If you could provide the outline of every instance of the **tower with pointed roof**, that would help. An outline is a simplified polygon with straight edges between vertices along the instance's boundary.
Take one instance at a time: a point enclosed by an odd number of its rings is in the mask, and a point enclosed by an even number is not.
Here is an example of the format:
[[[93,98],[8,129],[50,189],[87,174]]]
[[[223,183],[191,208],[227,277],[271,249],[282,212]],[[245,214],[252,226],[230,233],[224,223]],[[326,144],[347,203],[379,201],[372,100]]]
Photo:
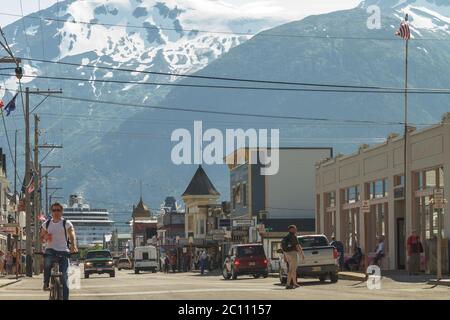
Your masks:
[[[199,239],[203,239],[206,237],[208,226],[208,210],[207,208],[209,205],[214,206],[218,204],[220,194],[216,189],[201,165],[200,164],[182,196],[182,198],[186,206],[185,215],[185,226],[186,238],[192,237]]]
[[[153,235],[156,235],[157,231],[157,220],[154,219],[150,210],[145,204],[143,200],[141,195],[138,203],[135,207],[133,204],[132,218],[131,225],[132,225],[133,249],[137,246],[143,245],[147,244],[148,240],[152,238]]]

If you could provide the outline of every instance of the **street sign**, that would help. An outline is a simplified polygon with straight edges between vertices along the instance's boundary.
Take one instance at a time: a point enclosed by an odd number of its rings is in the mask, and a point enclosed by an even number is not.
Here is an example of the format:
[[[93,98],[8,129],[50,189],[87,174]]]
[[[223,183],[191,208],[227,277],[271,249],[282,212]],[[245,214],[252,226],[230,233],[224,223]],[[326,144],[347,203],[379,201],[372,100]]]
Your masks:
[[[445,206],[446,200],[445,202],[444,195],[444,190],[441,188],[437,188],[435,189],[434,190],[433,196],[434,204],[434,208],[437,209],[443,209]]]
[[[363,200],[361,206],[361,212],[364,213],[370,213],[370,201],[368,200]]]
[[[235,219],[231,222],[233,223],[233,227],[250,227],[254,226],[254,220],[252,219]]]
[[[17,228],[13,227],[0,227],[0,232],[8,234],[16,234]]]
[[[223,235],[225,234],[225,230],[221,229],[212,229],[214,230],[210,230],[210,234],[215,235]]]

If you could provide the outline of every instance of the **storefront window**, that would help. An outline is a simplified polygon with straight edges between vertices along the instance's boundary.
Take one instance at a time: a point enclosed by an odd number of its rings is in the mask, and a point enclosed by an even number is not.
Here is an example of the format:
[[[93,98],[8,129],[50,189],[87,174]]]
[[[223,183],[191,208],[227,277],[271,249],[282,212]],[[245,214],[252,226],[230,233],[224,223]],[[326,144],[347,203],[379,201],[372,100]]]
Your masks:
[[[347,188],[344,193],[344,198],[346,203],[354,203],[360,200],[360,198],[359,191],[357,186],[354,186]]]
[[[335,192],[331,192],[327,194],[327,207],[335,207],[336,203],[336,197]]]
[[[436,170],[434,169],[435,170],[430,170],[425,172],[426,182],[426,188],[434,188],[437,186],[436,175]]]
[[[440,187],[444,187],[444,171],[442,167],[440,168],[439,169],[439,185]]]
[[[381,179],[369,183],[369,199],[374,199],[386,197],[388,196],[388,191],[387,193],[388,187],[388,183],[386,179]]]

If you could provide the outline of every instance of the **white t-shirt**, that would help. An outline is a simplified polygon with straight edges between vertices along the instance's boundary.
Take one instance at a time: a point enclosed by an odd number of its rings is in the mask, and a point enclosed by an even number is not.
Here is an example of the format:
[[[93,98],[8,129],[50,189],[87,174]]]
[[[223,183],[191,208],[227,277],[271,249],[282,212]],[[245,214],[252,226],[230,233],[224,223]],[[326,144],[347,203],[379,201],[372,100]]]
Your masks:
[[[47,221],[43,222],[42,228],[52,235],[52,241],[47,242],[47,248],[52,249],[56,251],[64,251],[68,252],[70,251],[67,245],[65,233],[63,223],[63,218],[58,223],[54,223],[52,218],[48,226],[48,231],[46,227]],[[65,226],[67,234],[67,240],[69,240],[68,235],[68,230],[74,226],[69,220],[66,220],[66,224]]]

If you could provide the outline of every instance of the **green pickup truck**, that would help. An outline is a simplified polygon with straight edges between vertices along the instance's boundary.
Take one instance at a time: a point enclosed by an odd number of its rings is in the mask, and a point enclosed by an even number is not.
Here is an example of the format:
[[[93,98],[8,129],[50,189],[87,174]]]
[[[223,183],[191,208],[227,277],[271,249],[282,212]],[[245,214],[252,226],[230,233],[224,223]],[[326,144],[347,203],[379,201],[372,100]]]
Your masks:
[[[93,250],[87,252],[84,264],[84,274],[85,278],[89,278],[89,274],[99,274],[108,273],[111,277],[115,277],[115,268],[113,258],[109,250]]]

